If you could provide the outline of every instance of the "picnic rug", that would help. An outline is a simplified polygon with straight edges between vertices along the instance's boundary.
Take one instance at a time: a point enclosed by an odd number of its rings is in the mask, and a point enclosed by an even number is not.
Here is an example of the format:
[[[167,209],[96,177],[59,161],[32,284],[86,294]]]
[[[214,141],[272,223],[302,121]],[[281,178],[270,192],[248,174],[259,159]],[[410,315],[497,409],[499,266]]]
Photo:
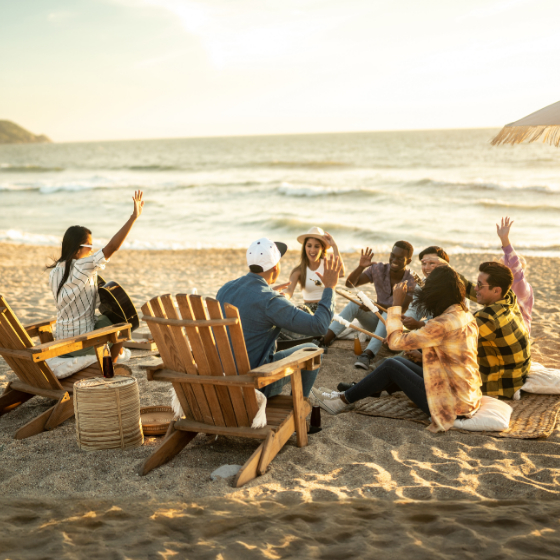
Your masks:
[[[525,439],[549,437],[554,430],[560,408],[560,395],[547,395],[523,393],[519,401],[507,401],[513,410],[508,430],[500,432],[475,432],[454,428],[450,430],[473,434],[481,434],[495,437]],[[429,425],[429,417],[412,403],[403,392],[397,392],[390,396],[366,399],[356,404],[352,411],[365,415],[407,420]]]

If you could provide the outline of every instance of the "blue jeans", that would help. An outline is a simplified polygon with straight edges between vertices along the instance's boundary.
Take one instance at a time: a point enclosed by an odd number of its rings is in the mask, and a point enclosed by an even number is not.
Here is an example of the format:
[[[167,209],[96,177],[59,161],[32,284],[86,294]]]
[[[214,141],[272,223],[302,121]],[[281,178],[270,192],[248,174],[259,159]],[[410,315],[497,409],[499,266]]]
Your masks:
[[[362,310],[357,304],[350,302],[343,310],[340,314],[341,317],[350,322],[357,318],[364,329],[386,339],[387,334],[385,326],[373,312]],[[366,349],[371,351],[375,356],[382,346],[382,342],[376,338],[372,338]],[[346,327],[334,320],[328,328],[336,335],[340,335],[344,331]],[[386,319],[386,314],[381,315]]]
[[[268,398],[278,395],[282,392],[282,388],[290,382],[292,376],[287,376],[261,389],[261,392]],[[313,371],[305,370],[301,370],[301,374],[303,393],[304,397],[308,397],[319,372],[319,369]],[[306,343],[275,353],[273,358],[273,362],[281,360],[289,356],[295,352],[304,348],[318,348],[314,343]]]
[[[423,370],[421,366],[413,362],[401,357],[387,359],[379,366],[358,383],[346,391],[344,397],[350,404],[369,396],[373,393],[377,393],[382,391],[392,382],[396,384],[407,396],[411,400],[425,413],[430,414],[427,400],[427,396],[423,376]]]

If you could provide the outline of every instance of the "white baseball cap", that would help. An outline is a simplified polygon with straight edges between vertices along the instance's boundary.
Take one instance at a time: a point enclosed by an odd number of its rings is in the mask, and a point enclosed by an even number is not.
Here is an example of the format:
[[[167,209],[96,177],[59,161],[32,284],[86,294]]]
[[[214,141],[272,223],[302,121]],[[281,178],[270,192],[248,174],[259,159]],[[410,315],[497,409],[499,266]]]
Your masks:
[[[287,245],[281,242],[276,242],[264,237],[253,242],[249,247],[246,254],[248,267],[254,267],[251,272],[265,272],[273,268],[280,260],[287,250]]]

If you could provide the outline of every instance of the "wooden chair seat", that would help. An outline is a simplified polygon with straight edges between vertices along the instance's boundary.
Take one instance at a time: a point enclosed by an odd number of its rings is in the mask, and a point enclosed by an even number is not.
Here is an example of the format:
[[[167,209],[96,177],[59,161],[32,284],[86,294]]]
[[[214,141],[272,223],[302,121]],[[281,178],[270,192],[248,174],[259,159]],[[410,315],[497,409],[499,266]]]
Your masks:
[[[172,383],[186,417],[172,422],[163,442],[143,464],[139,472],[144,475],[173,458],[199,433],[241,437],[264,440],[239,471],[234,483],[238,487],[264,473],[271,461],[294,433],[299,447],[307,445],[306,416],[312,411],[309,401],[302,396],[301,369],[314,370],[320,366],[321,349],[315,348],[302,349],[282,360],[250,370],[238,309],[226,304],[224,317],[219,302],[211,298],[204,300],[199,296],[178,294],[177,307],[170,295],[153,298],[141,308],[162,357],[161,364],[148,368],[148,379]],[[257,429],[250,428],[258,408],[255,391],[287,376],[291,376],[292,396],[279,395],[268,399],[266,409],[267,426]]]
[[[52,320],[43,321],[25,326],[21,324],[3,296],[0,296],[0,354],[19,379],[9,382],[0,398],[0,416],[19,406],[34,396],[41,396],[57,400],[55,405],[19,429],[15,434],[15,439],[22,439],[54,428],[74,415],[72,395],[74,383],[81,379],[102,376],[102,359],[103,347],[107,342],[118,343],[130,339],[131,325],[125,323],[102,328],[83,335],[54,341],[52,334],[52,328],[56,321]],[[58,380],[46,362],[47,359],[90,347],[95,348],[98,362],[64,379]],[[31,337],[39,337],[42,344],[34,345]]]

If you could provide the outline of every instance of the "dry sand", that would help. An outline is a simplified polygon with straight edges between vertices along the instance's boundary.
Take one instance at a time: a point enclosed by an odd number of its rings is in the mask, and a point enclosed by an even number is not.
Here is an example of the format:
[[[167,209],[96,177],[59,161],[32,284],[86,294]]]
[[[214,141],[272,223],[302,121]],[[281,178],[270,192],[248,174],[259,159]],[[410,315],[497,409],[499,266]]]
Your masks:
[[[560,439],[558,429],[546,440],[515,440],[452,432],[433,435],[420,424],[348,413],[333,418],[323,413],[323,431],[310,437],[308,447],[299,450],[291,440],[274,460],[268,472],[240,489],[233,489],[229,480],[210,481],[210,473],[223,464],[243,464],[258,443],[245,440],[200,435],[173,461],[141,478],[137,469],[161,439],[151,437],[138,450],[85,452],[78,449],[73,418],[54,430],[20,441],[12,439],[16,429],[49,407],[51,401],[36,397],[0,419],[0,520],[6,529],[0,539],[0,558],[114,557],[119,558],[337,558],[406,557],[421,558],[557,558],[560,553],[560,507],[556,504],[560,488]],[[184,293],[195,286],[202,295],[213,296],[222,284],[245,273],[243,250],[191,250],[156,252],[123,252],[116,254],[102,276],[118,281],[126,288],[138,307],[154,295]],[[0,289],[23,323],[51,317],[55,313],[44,266],[57,249],[0,244]],[[536,297],[533,319],[533,359],[551,367],[559,363],[558,327],[560,314],[558,279],[560,260],[529,257],[529,275]],[[362,374],[353,368],[353,355],[348,349],[330,348],[316,383],[333,389],[340,380],[359,380]],[[167,385],[148,381],[139,365],[159,361],[134,350],[131,365],[140,387],[141,405],[168,404]],[[453,256],[452,265],[469,277],[475,277],[478,263],[495,258],[488,255]],[[298,256],[291,252],[284,258],[282,279],[287,277]],[[3,387],[14,375],[0,358],[0,382]],[[344,255],[349,270],[357,264],[358,255]]]

